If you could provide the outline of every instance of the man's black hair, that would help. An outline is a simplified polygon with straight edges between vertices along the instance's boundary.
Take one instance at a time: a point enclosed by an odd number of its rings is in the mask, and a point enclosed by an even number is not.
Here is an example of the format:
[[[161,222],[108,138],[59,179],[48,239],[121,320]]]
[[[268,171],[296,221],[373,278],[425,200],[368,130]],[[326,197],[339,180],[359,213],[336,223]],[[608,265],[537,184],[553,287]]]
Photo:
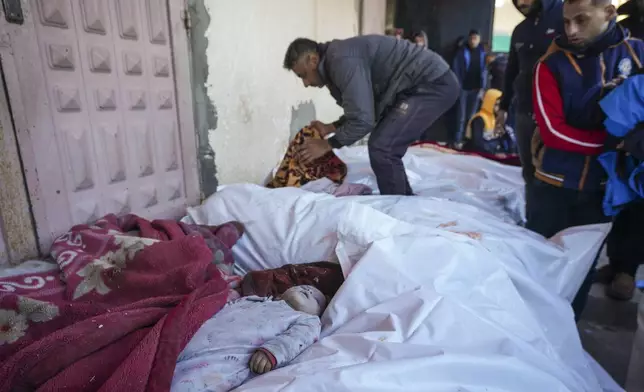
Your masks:
[[[303,55],[311,53],[318,53],[318,43],[312,40],[305,38],[297,38],[288,47],[284,58],[283,67],[288,70],[292,70],[295,64]]]
[[[478,30],[474,29],[472,29],[471,31],[470,29],[469,36],[477,35],[480,36],[480,34]]]

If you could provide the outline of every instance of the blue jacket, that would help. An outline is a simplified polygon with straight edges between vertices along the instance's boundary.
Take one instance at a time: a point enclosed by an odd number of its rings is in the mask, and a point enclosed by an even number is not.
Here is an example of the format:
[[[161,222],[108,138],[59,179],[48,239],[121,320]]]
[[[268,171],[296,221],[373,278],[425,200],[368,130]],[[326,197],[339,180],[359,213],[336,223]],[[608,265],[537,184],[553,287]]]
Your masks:
[[[616,88],[599,103],[606,116],[605,125],[607,130],[613,137],[625,141],[625,150],[632,154],[626,155],[622,152],[610,151],[600,155],[599,160],[608,174],[608,179],[604,201],[604,211],[606,215],[611,216],[615,215],[626,205],[636,200],[644,198],[644,164],[642,159],[641,143],[627,143],[627,139],[641,139],[642,133],[641,124],[644,124],[644,73],[627,79],[622,85]],[[633,145],[638,150],[633,150]]]
[[[508,111],[512,102],[516,98],[515,110],[521,113],[532,113],[533,108],[532,101],[532,90],[533,72],[535,65],[546,52],[554,39],[563,32],[563,5],[562,0],[541,0],[541,10],[527,16],[524,20],[516,26],[512,34],[507,68],[505,72],[505,78],[503,90],[503,98],[500,105],[501,109]],[[512,2],[516,5],[516,0]]]
[[[536,65],[533,96],[535,116],[538,127],[533,140],[533,159],[536,169],[535,178],[556,186],[587,191],[603,191],[606,174],[597,158],[604,150],[607,134],[603,124],[599,104],[605,89],[604,85],[619,76],[629,77],[641,68],[644,61],[644,45],[642,41],[630,38],[629,33],[612,21],[608,30],[592,44],[581,50],[568,45],[564,37],[558,38],[550,48],[548,54]]]
[[[485,89],[487,85],[487,75],[488,73],[486,65],[486,53],[480,45],[477,49],[476,52],[479,58],[472,59],[471,53],[467,44],[458,50],[458,51],[452,65],[452,69],[462,86],[463,86],[467,73],[470,68],[472,61],[478,61],[480,65],[481,75],[480,74],[481,82],[481,88]]]

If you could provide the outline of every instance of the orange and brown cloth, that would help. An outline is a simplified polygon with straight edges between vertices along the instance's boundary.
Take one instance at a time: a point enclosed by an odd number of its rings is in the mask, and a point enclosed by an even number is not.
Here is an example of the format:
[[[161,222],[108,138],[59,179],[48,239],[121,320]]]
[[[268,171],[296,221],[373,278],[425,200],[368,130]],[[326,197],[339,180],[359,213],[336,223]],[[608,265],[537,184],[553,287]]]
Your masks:
[[[289,145],[285,155],[274,176],[266,185],[267,188],[296,187],[300,187],[308,183],[325,177],[336,183],[341,184],[346,176],[348,170],[346,164],[331,151],[317,160],[311,165],[307,166],[300,162],[298,157],[297,150],[308,139],[322,139],[318,132],[311,128],[305,127],[297,133]]]
[[[323,293],[328,301],[334,296],[344,281],[344,277],[340,264],[331,262],[315,262],[306,264],[293,264],[285,265],[279,268],[266,270],[252,271],[245,275],[241,284],[238,290],[242,296],[256,296],[263,297],[272,296],[276,297],[280,296],[290,288],[295,286],[304,285],[310,285],[315,287]]]

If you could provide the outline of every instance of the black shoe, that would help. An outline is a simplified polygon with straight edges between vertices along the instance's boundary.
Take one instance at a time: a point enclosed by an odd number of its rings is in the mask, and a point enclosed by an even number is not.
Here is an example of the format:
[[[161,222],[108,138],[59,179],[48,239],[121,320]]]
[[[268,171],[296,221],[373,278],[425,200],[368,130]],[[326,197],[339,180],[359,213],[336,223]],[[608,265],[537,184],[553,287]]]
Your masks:
[[[616,274],[613,269],[610,265],[606,265],[597,270],[594,277],[594,283],[598,283],[608,285],[614,280]]]

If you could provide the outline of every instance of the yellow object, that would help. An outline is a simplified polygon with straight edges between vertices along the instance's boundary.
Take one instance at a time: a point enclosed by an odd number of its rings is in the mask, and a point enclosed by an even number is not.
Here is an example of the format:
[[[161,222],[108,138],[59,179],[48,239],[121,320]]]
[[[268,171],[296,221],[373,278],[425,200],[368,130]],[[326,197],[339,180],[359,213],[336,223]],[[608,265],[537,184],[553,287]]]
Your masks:
[[[472,139],[472,131],[471,126],[473,119],[480,118],[484,121],[485,127],[484,131],[493,131],[495,128],[495,111],[494,109],[497,101],[502,95],[502,91],[495,89],[488,89],[485,93],[480,111],[473,116],[468,123],[465,135],[466,139]]]

